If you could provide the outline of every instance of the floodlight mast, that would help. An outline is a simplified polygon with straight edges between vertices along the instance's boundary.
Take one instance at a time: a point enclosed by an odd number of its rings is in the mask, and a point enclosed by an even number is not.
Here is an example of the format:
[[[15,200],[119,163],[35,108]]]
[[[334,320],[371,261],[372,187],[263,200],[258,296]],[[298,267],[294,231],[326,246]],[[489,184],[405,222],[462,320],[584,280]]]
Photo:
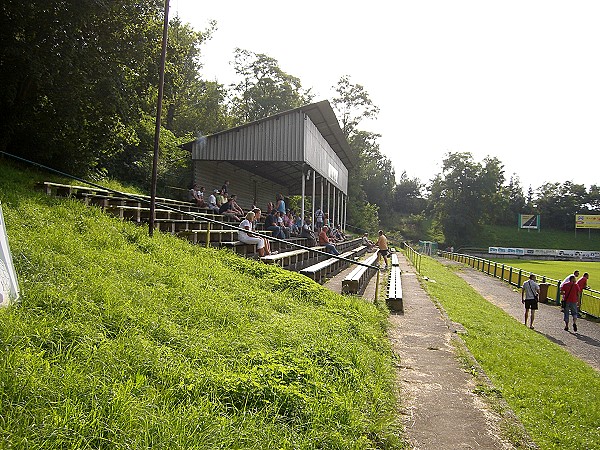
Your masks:
[[[159,69],[159,81],[158,92],[157,111],[155,127],[154,148],[152,174],[150,212],[149,223],[149,237],[153,236],[155,217],[156,192],[158,159],[159,151],[159,143],[161,123],[162,105],[164,86],[164,79],[168,33],[168,26],[169,0],[165,0],[164,13],[164,19],[162,43],[161,59]]]

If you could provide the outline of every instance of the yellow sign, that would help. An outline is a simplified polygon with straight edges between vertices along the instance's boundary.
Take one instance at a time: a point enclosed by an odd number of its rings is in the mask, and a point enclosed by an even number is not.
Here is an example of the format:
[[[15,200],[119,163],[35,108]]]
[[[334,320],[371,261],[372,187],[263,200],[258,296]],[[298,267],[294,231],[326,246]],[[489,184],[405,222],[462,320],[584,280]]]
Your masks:
[[[576,224],[576,228],[600,229],[600,215],[576,215],[575,218]]]

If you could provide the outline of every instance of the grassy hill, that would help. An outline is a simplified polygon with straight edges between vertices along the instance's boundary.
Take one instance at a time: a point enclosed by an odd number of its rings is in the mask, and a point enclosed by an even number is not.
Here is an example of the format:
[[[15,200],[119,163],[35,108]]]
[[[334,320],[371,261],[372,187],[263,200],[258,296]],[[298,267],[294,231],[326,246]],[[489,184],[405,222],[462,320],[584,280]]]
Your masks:
[[[34,182],[50,177],[0,161],[0,195],[22,293],[20,304],[0,309],[0,441],[10,448],[126,448],[205,449],[226,448],[402,448],[396,416],[396,395],[391,349],[385,337],[386,312],[357,298],[338,296],[300,275],[238,257],[229,252],[202,248],[168,235],[147,236],[147,230],[104,215],[99,209],[87,207],[75,200],[49,198],[33,190]]]
[[[539,232],[535,230],[519,230],[516,226],[512,227],[488,225],[484,229],[481,235],[472,241],[469,247],[477,247],[486,248],[490,246],[497,246],[523,248],[538,248],[600,251],[600,230],[578,230],[576,234],[573,231],[567,232],[548,229],[543,229]]]

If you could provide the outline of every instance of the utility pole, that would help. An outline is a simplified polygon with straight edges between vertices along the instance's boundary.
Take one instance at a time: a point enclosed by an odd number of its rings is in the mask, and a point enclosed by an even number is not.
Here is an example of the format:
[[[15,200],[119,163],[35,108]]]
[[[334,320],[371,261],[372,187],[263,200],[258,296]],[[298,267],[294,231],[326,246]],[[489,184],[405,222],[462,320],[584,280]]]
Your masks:
[[[152,237],[154,228],[156,196],[157,172],[159,149],[159,143],[161,123],[162,104],[164,87],[164,78],[168,32],[168,26],[169,0],[165,0],[162,45],[161,59],[159,69],[159,81],[158,92],[157,111],[155,127],[154,148],[152,176],[149,227],[149,236]]]

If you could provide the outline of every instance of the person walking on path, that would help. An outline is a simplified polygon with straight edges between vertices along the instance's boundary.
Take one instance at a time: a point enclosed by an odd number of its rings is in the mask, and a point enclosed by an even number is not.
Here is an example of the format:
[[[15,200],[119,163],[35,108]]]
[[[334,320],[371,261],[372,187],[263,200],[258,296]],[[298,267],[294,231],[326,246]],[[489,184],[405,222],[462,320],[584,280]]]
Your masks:
[[[579,295],[579,299],[577,307],[578,307],[578,317],[581,317],[581,308],[582,294],[583,290],[587,288],[587,282],[589,277],[589,273],[585,272],[582,277],[578,279],[576,283],[579,287],[580,291]]]
[[[527,327],[527,323],[530,310],[531,310],[530,321],[530,328],[534,329],[533,325],[535,312],[538,308],[538,303],[540,287],[536,282],[536,274],[530,274],[529,279],[523,284],[521,292],[522,302],[525,306],[525,314],[524,323]]]
[[[579,298],[579,294],[580,290],[577,284],[575,275],[571,275],[569,278],[569,281],[561,286],[561,292],[564,296],[565,305],[564,308],[564,318],[565,326],[564,330],[569,332],[569,312],[573,317],[573,330],[577,333],[577,326],[576,322],[577,316],[577,305]]]
[[[383,269],[387,269],[388,263],[387,257],[389,249],[388,248],[388,243],[387,238],[382,230],[379,230],[378,235],[379,233],[379,236],[376,244],[379,250],[378,251],[378,262],[381,256],[382,257],[383,257],[385,264]]]

